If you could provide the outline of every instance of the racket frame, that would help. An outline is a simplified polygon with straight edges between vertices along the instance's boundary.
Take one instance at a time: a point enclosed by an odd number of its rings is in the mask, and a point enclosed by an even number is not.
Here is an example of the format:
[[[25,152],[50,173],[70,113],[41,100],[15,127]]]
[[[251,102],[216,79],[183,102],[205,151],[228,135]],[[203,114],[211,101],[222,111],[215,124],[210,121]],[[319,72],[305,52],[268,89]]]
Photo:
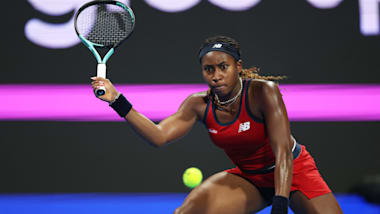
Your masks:
[[[97,67],[97,77],[106,78],[106,63],[113,54],[115,50],[115,48],[122,44],[126,40],[132,35],[134,29],[135,23],[135,16],[131,8],[124,4],[118,1],[110,0],[97,0],[86,3],[79,8],[74,17],[74,25],[75,31],[82,43],[92,52],[96,59],[98,64]],[[94,43],[88,40],[79,33],[77,23],[77,19],[79,15],[82,11],[88,7],[95,5],[99,5],[101,4],[111,4],[116,5],[122,8],[127,12],[128,12],[132,19],[133,27],[132,25],[132,30],[126,38],[112,46],[109,46],[110,50],[109,48],[108,52],[104,55],[103,60],[98,51],[94,47],[107,48],[107,47],[101,44]],[[96,96],[100,96],[104,95],[106,91],[105,87],[102,86],[94,91]]]

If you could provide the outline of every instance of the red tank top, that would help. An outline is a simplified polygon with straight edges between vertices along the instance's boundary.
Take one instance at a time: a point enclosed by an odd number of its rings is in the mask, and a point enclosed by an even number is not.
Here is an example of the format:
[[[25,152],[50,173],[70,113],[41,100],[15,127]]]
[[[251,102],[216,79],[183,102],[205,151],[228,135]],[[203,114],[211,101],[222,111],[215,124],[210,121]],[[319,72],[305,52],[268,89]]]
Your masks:
[[[253,115],[247,107],[248,93],[248,88],[251,80],[244,80],[243,83],[242,95],[240,98],[240,104],[238,112],[234,119],[232,121],[225,123],[221,123],[216,116],[214,103],[209,100],[208,102],[203,120],[208,130],[210,136],[215,145],[223,149],[228,156],[236,166],[243,170],[257,170],[274,164],[275,158],[269,143],[269,139],[266,132],[264,121],[261,120]]]

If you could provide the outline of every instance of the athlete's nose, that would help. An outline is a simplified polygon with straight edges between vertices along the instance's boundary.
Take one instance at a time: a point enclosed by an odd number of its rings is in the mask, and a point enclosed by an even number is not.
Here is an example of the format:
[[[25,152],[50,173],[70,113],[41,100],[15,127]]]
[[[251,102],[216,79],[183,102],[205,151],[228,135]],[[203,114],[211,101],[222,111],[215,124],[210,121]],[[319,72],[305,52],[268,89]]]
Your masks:
[[[223,77],[223,76],[220,69],[216,69],[212,78],[213,81],[216,82],[220,81]]]

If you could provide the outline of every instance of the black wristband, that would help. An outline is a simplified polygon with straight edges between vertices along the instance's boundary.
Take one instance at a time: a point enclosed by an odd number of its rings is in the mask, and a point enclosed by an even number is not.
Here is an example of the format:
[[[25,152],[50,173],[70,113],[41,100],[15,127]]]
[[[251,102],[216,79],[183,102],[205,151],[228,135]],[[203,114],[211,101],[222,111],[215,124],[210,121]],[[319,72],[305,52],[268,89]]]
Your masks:
[[[285,197],[276,195],[276,196],[273,197],[272,206],[271,214],[287,214],[288,212],[288,207],[289,199]]]
[[[129,112],[132,108],[132,105],[121,93],[120,96],[113,102],[109,105],[119,114],[120,117],[124,118]]]

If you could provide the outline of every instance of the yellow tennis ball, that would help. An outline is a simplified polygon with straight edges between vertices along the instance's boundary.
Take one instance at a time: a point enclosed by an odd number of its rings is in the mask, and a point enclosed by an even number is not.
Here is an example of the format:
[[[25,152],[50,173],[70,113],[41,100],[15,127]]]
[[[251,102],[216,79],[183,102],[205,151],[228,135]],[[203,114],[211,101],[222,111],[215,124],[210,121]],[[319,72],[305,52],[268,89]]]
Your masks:
[[[203,177],[202,173],[199,169],[195,167],[191,167],[191,168],[186,169],[184,173],[183,174],[183,182],[186,186],[190,188],[194,188],[199,185],[202,181]]]

